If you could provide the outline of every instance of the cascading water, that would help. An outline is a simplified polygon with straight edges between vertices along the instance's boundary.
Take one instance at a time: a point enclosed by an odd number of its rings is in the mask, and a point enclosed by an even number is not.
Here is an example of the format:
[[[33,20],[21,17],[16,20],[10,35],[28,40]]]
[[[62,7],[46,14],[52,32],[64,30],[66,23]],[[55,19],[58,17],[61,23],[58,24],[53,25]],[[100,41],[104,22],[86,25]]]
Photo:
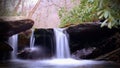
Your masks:
[[[77,65],[75,64],[79,65],[80,63],[80,61],[73,59],[70,57],[70,50],[69,45],[68,38],[67,34],[68,36],[67,32],[64,31],[66,30],[59,28],[54,28],[54,32],[56,40],[56,58],[51,59],[53,60],[46,60],[41,62],[43,63],[53,65],[69,65],[67,66],[72,65]]]
[[[33,67],[37,68],[41,68],[39,67],[43,68],[46,67],[44,68],[48,67],[48,68],[52,66],[52,67],[56,68],[60,68],[62,67],[67,68],[65,67],[69,68],[68,67],[74,68],[75,65],[75,67],[76,68],[76,66],[79,67],[81,65],[85,65],[96,64],[96,62],[96,61],[84,60],[77,60],[70,58],[70,54],[68,41],[67,34],[66,35],[63,29],[56,28],[58,29],[56,29],[55,27],[54,32],[56,39],[56,58],[44,60],[40,60],[39,62],[39,60],[35,60],[35,61],[34,63],[32,59],[32,61],[27,60],[29,61],[25,60],[14,60],[12,61],[12,65],[4,65],[7,66],[12,66],[11,68],[15,67],[18,68],[20,67],[25,68],[35,68]],[[13,59],[17,58],[16,57],[17,51],[17,49],[18,35],[17,34],[9,38],[9,44],[13,47],[12,58]],[[30,48],[33,50],[35,48],[37,47],[34,47],[35,38],[34,37],[34,32],[33,30],[31,35],[30,42]],[[97,63],[100,64],[101,62],[98,63],[97,61]],[[38,54],[40,53],[39,51]]]
[[[38,48],[34,46],[35,42],[34,31],[34,29],[33,29],[31,34],[30,41],[30,48],[27,49],[30,49],[32,51],[38,50]]]
[[[11,46],[13,49],[11,56],[12,59],[16,59],[17,57],[17,52],[18,40],[18,34],[11,36],[8,41],[8,42]]]
[[[35,39],[34,35],[34,31],[33,29],[31,34],[30,41],[30,47],[31,49],[34,48]]]
[[[67,33],[63,30],[65,29],[58,28],[54,28],[54,32],[56,40],[56,58],[59,59],[59,58],[62,59],[66,58],[70,58],[70,53],[68,39]],[[14,35],[13,36],[9,38],[9,43],[13,49],[12,55],[12,59],[16,59],[17,52],[18,40],[18,34]],[[31,50],[31,51],[36,50],[39,48],[34,46],[35,40],[34,34],[34,30],[33,29],[31,34],[30,41],[30,48],[27,48]]]
[[[69,45],[68,41],[67,34],[63,32],[64,30],[65,29],[55,28],[54,27],[54,31],[56,40],[56,58],[70,58],[70,54]]]

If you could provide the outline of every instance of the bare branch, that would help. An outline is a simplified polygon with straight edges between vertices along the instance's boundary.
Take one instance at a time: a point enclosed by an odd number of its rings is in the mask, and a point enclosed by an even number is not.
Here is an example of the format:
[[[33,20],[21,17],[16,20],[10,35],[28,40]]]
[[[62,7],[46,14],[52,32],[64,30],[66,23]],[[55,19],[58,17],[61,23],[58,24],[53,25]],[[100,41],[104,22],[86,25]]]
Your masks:
[[[24,5],[25,0],[22,0],[22,6],[21,10],[22,14],[20,15],[24,15],[25,14],[25,10]]]
[[[39,6],[39,5],[41,1],[42,0],[38,0],[36,4],[32,10],[30,12],[28,16],[30,18],[32,18],[33,15]]]
[[[15,8],[14,7],[14,12],[17,12],[18,8],[19,10],[19,5],[20,5],[22,0],[19,0]]]

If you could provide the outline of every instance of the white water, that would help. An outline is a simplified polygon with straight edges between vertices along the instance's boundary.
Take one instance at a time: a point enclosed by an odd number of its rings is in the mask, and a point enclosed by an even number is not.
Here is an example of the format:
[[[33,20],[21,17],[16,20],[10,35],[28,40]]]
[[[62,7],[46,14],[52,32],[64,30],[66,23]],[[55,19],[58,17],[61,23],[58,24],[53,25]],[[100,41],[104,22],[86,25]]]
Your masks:
[[[34,48],[35,39],[34,35],[34,31],[33,29],[31,34],[30,41],[30,47],[31,49]]]
[[[70,54],[69,45],[68,41],[67,34],[66,34],[62,31],[64,31],[64,29],[56,28],[54,28],[54,30],[56,41],[56,58],[70,58]]]
[[[54,27],[54,32],[56,40],[56,58],[70,58],[70,53],[68,40],[67,35],[68,34],[63,32],[64,30],[65,29],[55,28]],[[31,34],[30,41],[30,47],[31,51],[33,49],[37,49],[34,47],[35,39],[34,35],[34,31],[33,29]],[[47,43],[47,42],[46,41],[46,43]]]
[[[95,67],[95,65],[99,65],[98,67],[100,66],[99,64],[104,64],[104,62],[93,61],[89,60],[79,60],[71,59],[70,57],[70,53],[69,49],[68,40],[66,34],[63,33],[63,29],[54,29],[55,34],[56,38],[56,52],[57,50],[56,54],[56,58],[47,60],[18,60],[20,59],[12,60],[10,64],[11,65],[6,65],[2,67],[9,68],[62,68],[60,67],[64,68],[97,68],[97,67]],[[9,43],[13,48],[14,49],[12,53],[12,59],[15,59],[16,57],[17,51],[18,35],[15,35],[9,38]],[[30,44],[32,45],[29,47],[34,48],[34,42],[35,40],[33,31],[31,35]],[[92,64],[93,66],[91,66]],[[104,68],[106,68],[105,66]]]
[[[66,33],[62,31],[64,31],[64,29],[56,28],[55,27],[54,32],[56,39],[56,58],[55,58],[48,60],[42,60],[44,61],[39,60],[41,61],[37,60],[39,61],[35,64],[39,64],[39,62],[45,64],[55,65],[53,64],[57,65],[70,65],[79,64],[80,62],[76,60],[70,58],[70,52],[69,48],[68,37]],[[12,58],[15,59],[16,58],[17,50],[18,37],[17,36],[19,35],[15,35],[11,37],[10,36],[9,41],[13,48],[14,49],[12,53]],[[31,34],[30,41],[30,49],[33,50],[37,48],[34,46],[35,39],[34,35],[34,31],[33,29]],[[17,60],[15,61],[19,62],[22,60]]]
[[[17,52],[18,40],[18,34],[11,36],[8,41],[8,42],[11,46],[13,49],[11,56],[12,59],[16,59],[17,57]]]

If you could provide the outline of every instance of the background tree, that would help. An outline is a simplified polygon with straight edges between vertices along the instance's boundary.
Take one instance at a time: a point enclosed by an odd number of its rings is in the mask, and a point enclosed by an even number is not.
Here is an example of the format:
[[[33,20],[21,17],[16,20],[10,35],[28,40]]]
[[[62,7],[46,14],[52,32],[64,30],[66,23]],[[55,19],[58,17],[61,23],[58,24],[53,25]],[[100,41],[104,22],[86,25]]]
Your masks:
[[[20,5],[22,2],[22,0],[18,0],[18,2],[13,11],[14,11],[14,15],[16,15]]]
[[[114,27],[118,27],[120,24],[120,0],[113,0],[115,1],[111,0],[80,0],[80,1],[79,5],[76,6],[71,9],[70,11],[66,12],[65,11],[66,9],[64,8],[59,11],[59,15],[61,19],[61,26],[65,26],[67,24],[78,24],[88,22],[94,22],[102,20],[104,20],[100,23],[102,23],[101,26],[101,27],[105,25],[106,25],[110,28]],[[75,1],[77,0],[72,0]]]
[[[32,10],[30,12],[28,16],[30,18],[31,18],[37,9],[40,4],[41,0],[38,0],[36,4]]]

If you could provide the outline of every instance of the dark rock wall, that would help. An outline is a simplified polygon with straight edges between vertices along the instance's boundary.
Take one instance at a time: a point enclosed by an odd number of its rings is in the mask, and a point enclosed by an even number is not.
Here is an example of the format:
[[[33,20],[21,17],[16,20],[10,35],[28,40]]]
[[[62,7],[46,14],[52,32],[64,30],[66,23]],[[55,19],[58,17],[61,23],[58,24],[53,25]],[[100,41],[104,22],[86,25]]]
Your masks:
[[[29,45],[30,42],[30,36],[29,39],[26,39],[27,40],[29,40],[29,44],[28,42],[27,46],[22,45],[22,44],[18,46],[21,47],[18,57],[22,59],[40,59],[51,58],[55,53],[55,41],[53,29],[35,29],[34,33],[35,41],[34,45],[35,49],[36,50],[29,49],[31,48],[27,48],[25,47],[30,47],[30,43]],[[22,38],[24,38],[25,39],[25,37],[23,37],[20,35],[22,37],[21,40],[22,43]],[[24,40],[23,42],[25,42]]]
[[[90,45],[90,43],[96,44],[96,42],[98,42],[108,38],[114,35],[118,30],[116,29],[110,29],[106,27],[101,28],[100,25],[101,24],[81,24],[79,25],[70,27],[66,29],[70,37],[70,43],[71,41],[70,45],[72,49],[71,48],[72,52],[73,52],[78,49],[80,49],[86,47],[93,46],[94,47],[99,45]]]
[[[0,42],[0,61],[3,60],[1,61],[6,60],[11,58],[11,51],[13,50],[11,46],[5,42]]]
[[[103,55],[112,51],[118,48],[120,48],[120,36],[119,29],[114,28],[110,29],[105,26],[106,27],[101,28],[100,25],[101,24],[79,24],[81,25],[72,26],[66,29],[69,35],[70,39],[70,45],[72,56],[73,58],[80,59],[93,59],[99,56]]]
[[[38,46],[36,45],[41,46],[47,48],[48,52],[46,52],[52,55],[54,54],[55,50],[54,51],[55,47],[55,38],[53,29],[36,29],[34,35],[35,33],[35,40],[36,38],[35,42],[35,46]]]

